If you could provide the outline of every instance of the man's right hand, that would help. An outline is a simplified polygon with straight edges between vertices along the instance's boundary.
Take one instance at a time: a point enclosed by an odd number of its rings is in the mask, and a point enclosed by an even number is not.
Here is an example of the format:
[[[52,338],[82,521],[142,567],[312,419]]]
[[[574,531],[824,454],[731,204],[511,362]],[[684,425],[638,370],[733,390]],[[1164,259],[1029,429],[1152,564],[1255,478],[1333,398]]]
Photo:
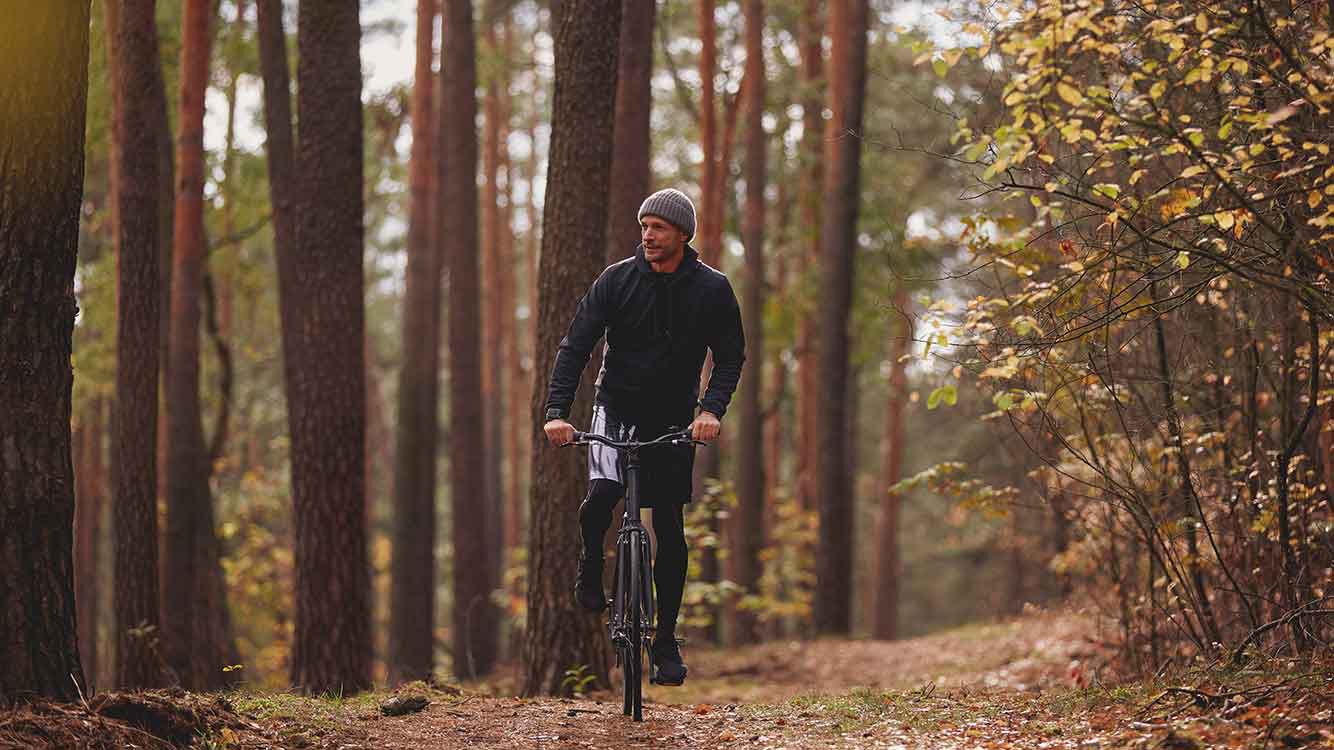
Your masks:
[[[551,444],[558,447],[568,444],[574,440],[576,431],[573,425],[564,419],[554,419],[545,423],[543,430]]]

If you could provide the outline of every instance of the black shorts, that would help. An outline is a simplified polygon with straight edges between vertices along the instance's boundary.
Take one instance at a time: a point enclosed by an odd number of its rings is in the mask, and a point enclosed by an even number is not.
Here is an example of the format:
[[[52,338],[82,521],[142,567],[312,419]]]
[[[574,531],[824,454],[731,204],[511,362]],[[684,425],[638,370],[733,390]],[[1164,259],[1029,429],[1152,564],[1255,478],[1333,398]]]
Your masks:
[[[667,505],[688,503],[691,499],[694,452],[693,446],[662,445],[640,450],[639,486],[641,507],[652,508],[659,504]],[[616,441],[651,440],[666,433],[683,429],[687,424],[658,424],[649,420],[639,425],[622,419],[606,404],[598,403],[594,405],[590,431]],[[625,485],[625,461],[620,451],[598,443],[591,443],[588,452],[589,480],[604,479]]]

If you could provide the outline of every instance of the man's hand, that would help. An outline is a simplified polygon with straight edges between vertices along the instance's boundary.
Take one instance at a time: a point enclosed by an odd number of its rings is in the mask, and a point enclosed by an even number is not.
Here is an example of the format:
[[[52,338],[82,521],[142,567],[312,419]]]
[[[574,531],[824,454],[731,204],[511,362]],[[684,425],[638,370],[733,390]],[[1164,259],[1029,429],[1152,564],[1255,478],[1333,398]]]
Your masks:
[[[545,423],[544,427],[544,431],[548,439],[556,447],[567,445],[574,440],[576,431],[573,425],[564,419],[554,419]]]
[[[720,422],[717,416],[707,411],[702,411],[694,420],[690,427],[692,439],[705,442],[709,442],[717,438],[720,431]]]

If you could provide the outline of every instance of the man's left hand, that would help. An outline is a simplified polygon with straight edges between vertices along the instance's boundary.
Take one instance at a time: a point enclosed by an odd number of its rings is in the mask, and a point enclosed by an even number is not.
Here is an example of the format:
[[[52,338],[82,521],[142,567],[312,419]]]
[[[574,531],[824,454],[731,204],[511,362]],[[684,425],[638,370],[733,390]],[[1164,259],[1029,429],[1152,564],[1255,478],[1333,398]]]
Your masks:
[[[692,438],[699,441],[710,442],[717,438],[720,431],[720,422],[717,416],[710,412],[703,411],[695,418],[690,427]]]

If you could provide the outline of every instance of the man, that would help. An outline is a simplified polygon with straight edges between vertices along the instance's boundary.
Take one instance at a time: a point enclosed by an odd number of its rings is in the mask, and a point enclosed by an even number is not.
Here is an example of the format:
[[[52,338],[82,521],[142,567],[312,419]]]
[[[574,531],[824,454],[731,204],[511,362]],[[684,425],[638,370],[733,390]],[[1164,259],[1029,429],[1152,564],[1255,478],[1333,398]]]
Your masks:
[[[618,440],[651,439],[688,425],[693,439],[708,442],[717,437],[723,415],[739,380],[744,356],[744,339],[738,303],[726,276],[699,261],[697,252],[687,244],[695,233],[695,209],[687,195],[668,188],[648,196],[638,212],[642,240],[633,257],[609,266],[586,292],[559,347],[549,386],[544,431],[552,444],[563,445],[573,440],[576,428],[567,421],[581,374],[598,339],[607,336],[598,380],[591,431]],[[694,448],[672,446],[644,452],[641,471],[641,506],[652,508],[657,547],[654,575],[660,619],[650,653],[662,685],[681,685],[687,673],[675,632],[687,571],[687,551],[683,526],[683,504],[690,500]],[[589,451],[590,487],[579,511],[583,543],[575,583],[575,599],[582,608],[599,613],[607,604],[602,586],[603,540],[624,489],[615,450],[594,444]],[[714,367],[703,399],[697,397],[706,350],[712,350]]]

